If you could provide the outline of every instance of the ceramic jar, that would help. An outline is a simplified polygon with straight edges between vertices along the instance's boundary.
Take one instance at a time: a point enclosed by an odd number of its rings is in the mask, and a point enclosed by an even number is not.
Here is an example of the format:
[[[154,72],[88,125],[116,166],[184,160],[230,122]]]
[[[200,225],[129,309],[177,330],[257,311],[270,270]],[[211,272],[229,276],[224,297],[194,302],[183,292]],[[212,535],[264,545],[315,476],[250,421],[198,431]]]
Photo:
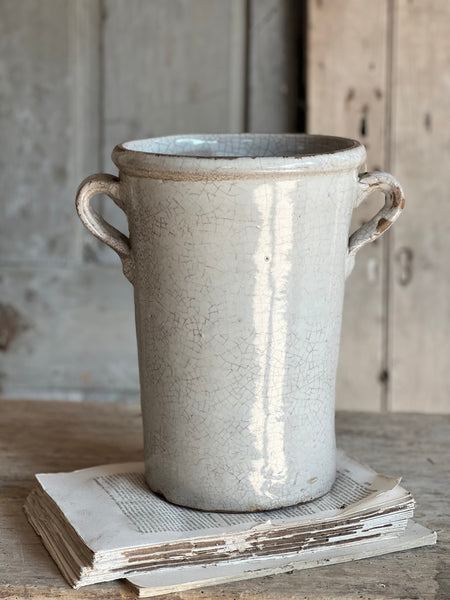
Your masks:
[[[379,172],[359,174],[366,160],[365,147],[353,140],[328,136],[232,134],[175,136],[126,142],[116,147],[112,155],[120,176],[100,174],[87,178],[78,189],[77,207],[81,220],[92,233],[120,254],[125,275],[134,286],[135,308],[145,446],[146,476],[150,488],[175,503],[209,511],[249,511],[278,508],[317,498],[329,490],[335,477],[334,399],[345,280],[352,268],[356,251],[385,232],[404,208],[402,189],[391,175]],[[129,238],[112,227],[90,207],[90,199],[98,193],[105,193],[128,215]],[[383,190],[387,199],[382,209],[348,239],[352,211],[374,190]]]

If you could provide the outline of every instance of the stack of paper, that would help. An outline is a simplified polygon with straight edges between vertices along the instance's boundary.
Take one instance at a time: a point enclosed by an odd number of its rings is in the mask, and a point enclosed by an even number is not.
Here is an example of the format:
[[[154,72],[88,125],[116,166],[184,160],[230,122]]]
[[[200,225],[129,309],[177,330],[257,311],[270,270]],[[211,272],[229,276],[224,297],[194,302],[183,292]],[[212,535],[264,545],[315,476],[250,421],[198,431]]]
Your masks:
[[[384,538],[363,542],[355,546],[345,546],[340,548],[307,550],[292,554],[246,560],[241,560],[198,567],[190,566],[156,570],[150,573],[142,574],[128,577],[128,582],[135,593],[140,597],[148,597],[213,585],[294,571],[377,556],[398,551],[411,549],[436,543],[436,534],[424,527],[410,520],[405,531],[397,537]]]
[[[38,486],[28,497],[25,507],[28,518],[69,583],[74,587],[126,577],[139,595],[150,595],[221,582],[252,577],[325,563],[345,561],[435,542],[435,535],[419,526],[407,525],[413,515],[414,501],[410,493],[399,485],[399,480],[379,475],[338,451],[337,479],[331,491],[319,500],[280,510],[251,513],[218,513],[197,511],[173,505],[149,491],[144,479],[142,463],[103,466],[67,473],[37,475]]]

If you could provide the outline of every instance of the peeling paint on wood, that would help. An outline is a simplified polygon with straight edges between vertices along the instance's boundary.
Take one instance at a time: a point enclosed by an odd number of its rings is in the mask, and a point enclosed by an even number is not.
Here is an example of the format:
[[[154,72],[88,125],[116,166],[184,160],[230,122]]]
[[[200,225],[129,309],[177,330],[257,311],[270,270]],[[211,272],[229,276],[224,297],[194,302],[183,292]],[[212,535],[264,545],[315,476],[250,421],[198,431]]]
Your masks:
[[[341,135],[358,139],[365,144],[368,154],[368,170],[384,169],[386,160],[386,104],[389,92],[387,82],[388,0],[365,2],[358,0],[308,0],[307,100],[308,132]],[[380,411],[385,387],[378,379],[378,373],[383,367],[383,335],[381,323],[385,319],[383,289],[384,270],[383,243],[373,243],[361,251],[352,275],[347,284],[344,306],[342,342],[338,371],[337,392],[337,405],[341,408]],[[357,229],[362,221],[368,221],[377,211],[381,196],[377,193],[354,212],[351,231]],[[378,276],[369,278],[370,266],[375,262],[378,266]]]
[[[447,26],[450,21],[450,3],[446,0],[424,0],[412,2],[397,0],[393,6],[393,48],[396,61],[393,67],[393,116],[392,151],[396,174],[404,181],[408,198],[408,217],[395,231],[391,250],[393,299],[391,320],[394,324],[391,372],[392,381],[390,409],[400,411],[411,410],[423,412],[450,412],[450,311],[450,275],[449,266],[450,246],[449,225],[450,154],[449,131],[450,99],[450,39]]]
[[[213,131],[239,127],[244,113],[243,80],[244,57],[238,54],[246,48],[245,0],[186,0],[167,3],[150,0],[74,0],[37,0],[23,4],[14,0],[1,0],[0,40],[2,79],[0,126],[9,146],[2,156],[0,199],[3,211],[0,226],[0,274],[3,278],[1,300],[33,323],[33,328],[23,332],[8,320],[2,332],[2,396],[38,398],[43,397],[81,399],[87,394],[99,400],[139,397],[139,388],[131,291],[121,277],[113,254],[80,227],[74,209],[75,190],[81,178],[109,163],[109,152],[116,142],[131,136],[196,130]],[[127,232],[127,223],[118,208],[105,203],[105,215]]]
[[[19,312],[10,304],[0,304],[0,350],[4,351],[8,351],[10,345],[19,334],[28,327],[25,321]]]
[[[68,68],[67,56],[69,24],[67,1],[47,0],[19,3],[13,0],[1,0],[0,49],[2,78],[0,127],[7,146],[2,150],[0,200],[2,215],[0,222],[0,254],[3,262],[42,262],[59,265],[70,257],[73,228],[73,190],[70,186],[69,167],[72,158],[70,94],[73,73]]]

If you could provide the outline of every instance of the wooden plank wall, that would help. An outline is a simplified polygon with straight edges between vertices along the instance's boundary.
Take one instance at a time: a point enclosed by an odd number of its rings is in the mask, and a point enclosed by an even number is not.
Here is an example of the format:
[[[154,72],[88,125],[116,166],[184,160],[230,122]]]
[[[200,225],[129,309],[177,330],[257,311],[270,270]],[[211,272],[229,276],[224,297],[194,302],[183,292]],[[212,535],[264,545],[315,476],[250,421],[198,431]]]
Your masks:
[[[387,0],[364,2],[360,0],[315,0],[308,5],[307,129],[311,133],[324,133],[347,136],[361,140],[368,150],[368,170],[383,167],[386,162],[385,136],[386,102]],[[353,274],[347,283],[337,390],[339,408],[379,411],[383,405],[383,371],[385,367],[383,353],[383,285],[384,271],[382,242],[377,242],[366,247],[358,256]],[[354,229],[375,213],[374,198],[355,211],[352,225]],[[359,18],[364,10],[365,18]]]
[[[296,0],[47,0],[0,0],[0,130],[4,139],[0,176],[0,393],[3,397],[98,399],[138,398],[138,385],[132,290],[122,274],[115,254],[86,232],[76,217],[73,204],[76,187],[83,177],[95,171],[115,171],[109,157],[114,144],[134,137],[195,131],[293,131],[299,127],[299,32],[303,16]],[[447,263],[450,240],[447,232],[450,137],[450,39],[447,33],[450,5],[446,0],[307,0],[307,130],[360,138],[368,148],[368,169],[389,169],[404,184],[408,201],[406,212],[388,235],[361,251],[347,287],[337,394],[340,409],[449,411],[450,290]],[[106,198],[96,200],[109,220],[126,230],[125,216]],[[373,214],[382,199],[373,197],[354,214],[353,228]]]
[[[248,57],[247,70],[248,84],[245,121],[244,126],[246,131],[257,132],[275,132],[296,131],[298,126],[299,74],[301,69],[299,51],[299,33],[301,29],[303,15],[298,0],[250,0],[248,7]]]
[[[412,410],[420,412],[450,412],[450,55],[450,3],[446,0],[399,0],[394,4],[392,17],[395,29],[393,52],[395,58],[392,85],[393,104],[392,113],[392,167],[407,192],[408,210],[396,227],[390,257],[392,264],[392,344],[391,355],[392,383],[389,396],[389,405],[392,410]]]
[[[356,137],[366,144],[368,151],[368,169],[390,170],[402,183],[407,196],[406,210],[392,230],[377,243],[363,249],[357,259],[357,266],[347,285],[338,391],[338,407],[380,411],[450,412],[450,272],[448,266],[450,243],[448,228],[450,205],[448,200],[450,145],[450,39],[448,35],[450,4],[444,0],[308,0],[308,131]],[[373,214],[378,199],[374,200],[355,214],[355,224]]]
[[[0,0],[0,58],[1,96],[0,128],[5,143],[1,161],[0,278],[0,350],[1,394],[5,397],[95,399],[138,398],[138,381],[132,288],[122,274],[115,255],[85,231],[75,213],[74,201],[77,184],[90,173],[103,170],[116,172],[109,157],[114,144],[137,137],[193,131],[242,131],[244,121],[247,13],[245,0],[174,0],[168,3],[157,0],[39,0],[28,1]],[[126,229],[125,217],[109,200],[99,200],[108,219]]]
[[[0,170],[0,396],[12,398],[44,398],[110,400],[139,397],[132,288],[123,276],[115,254],[86,231],[75,214],[74,199],[77,186],[85,176],[98,171],[116,171],[109,158],[114,145],[126,139],[183,132],[225,132],[264,127],[277,131],[290,127],[286,118],[290,88],[285,37],[287,10],[290,0],[73,0],[0,0],[0,129],[4,143]],[[106,198],[95,200],[109,220],[126,231],[125,216]]]

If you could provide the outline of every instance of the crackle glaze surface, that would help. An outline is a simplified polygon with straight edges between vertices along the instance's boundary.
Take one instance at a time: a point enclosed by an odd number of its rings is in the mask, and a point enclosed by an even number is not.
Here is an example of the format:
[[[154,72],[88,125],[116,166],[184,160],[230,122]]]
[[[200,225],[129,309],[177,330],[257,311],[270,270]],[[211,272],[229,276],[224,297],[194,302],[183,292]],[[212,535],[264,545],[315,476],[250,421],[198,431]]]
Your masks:
[[[345,277],[350,272],[356,250],[386,230],[404,207],[400,188],[388,174],[357,175],[365,161],[365,149],[355,141],[322,136],[230,135],[169,137],[130,142],[117,147],[112,155],[120,171],[120,180],[104,175],[89,177],[80,188],[77,206],[82,220],[94,234],[114,248],[122,258],[125,274],[134,285],[139,364],[145,441],[146,476],[151,489],[180,504],[208,510],[248,511],[281,507],[316,498],[330,489],[335,476],[334,399]],[[120,234],[89,209],[91,195],[106,191],[128,215],[130,239]],[[386,206],[348,240],[351,212],[375,187],[386,191]]]

